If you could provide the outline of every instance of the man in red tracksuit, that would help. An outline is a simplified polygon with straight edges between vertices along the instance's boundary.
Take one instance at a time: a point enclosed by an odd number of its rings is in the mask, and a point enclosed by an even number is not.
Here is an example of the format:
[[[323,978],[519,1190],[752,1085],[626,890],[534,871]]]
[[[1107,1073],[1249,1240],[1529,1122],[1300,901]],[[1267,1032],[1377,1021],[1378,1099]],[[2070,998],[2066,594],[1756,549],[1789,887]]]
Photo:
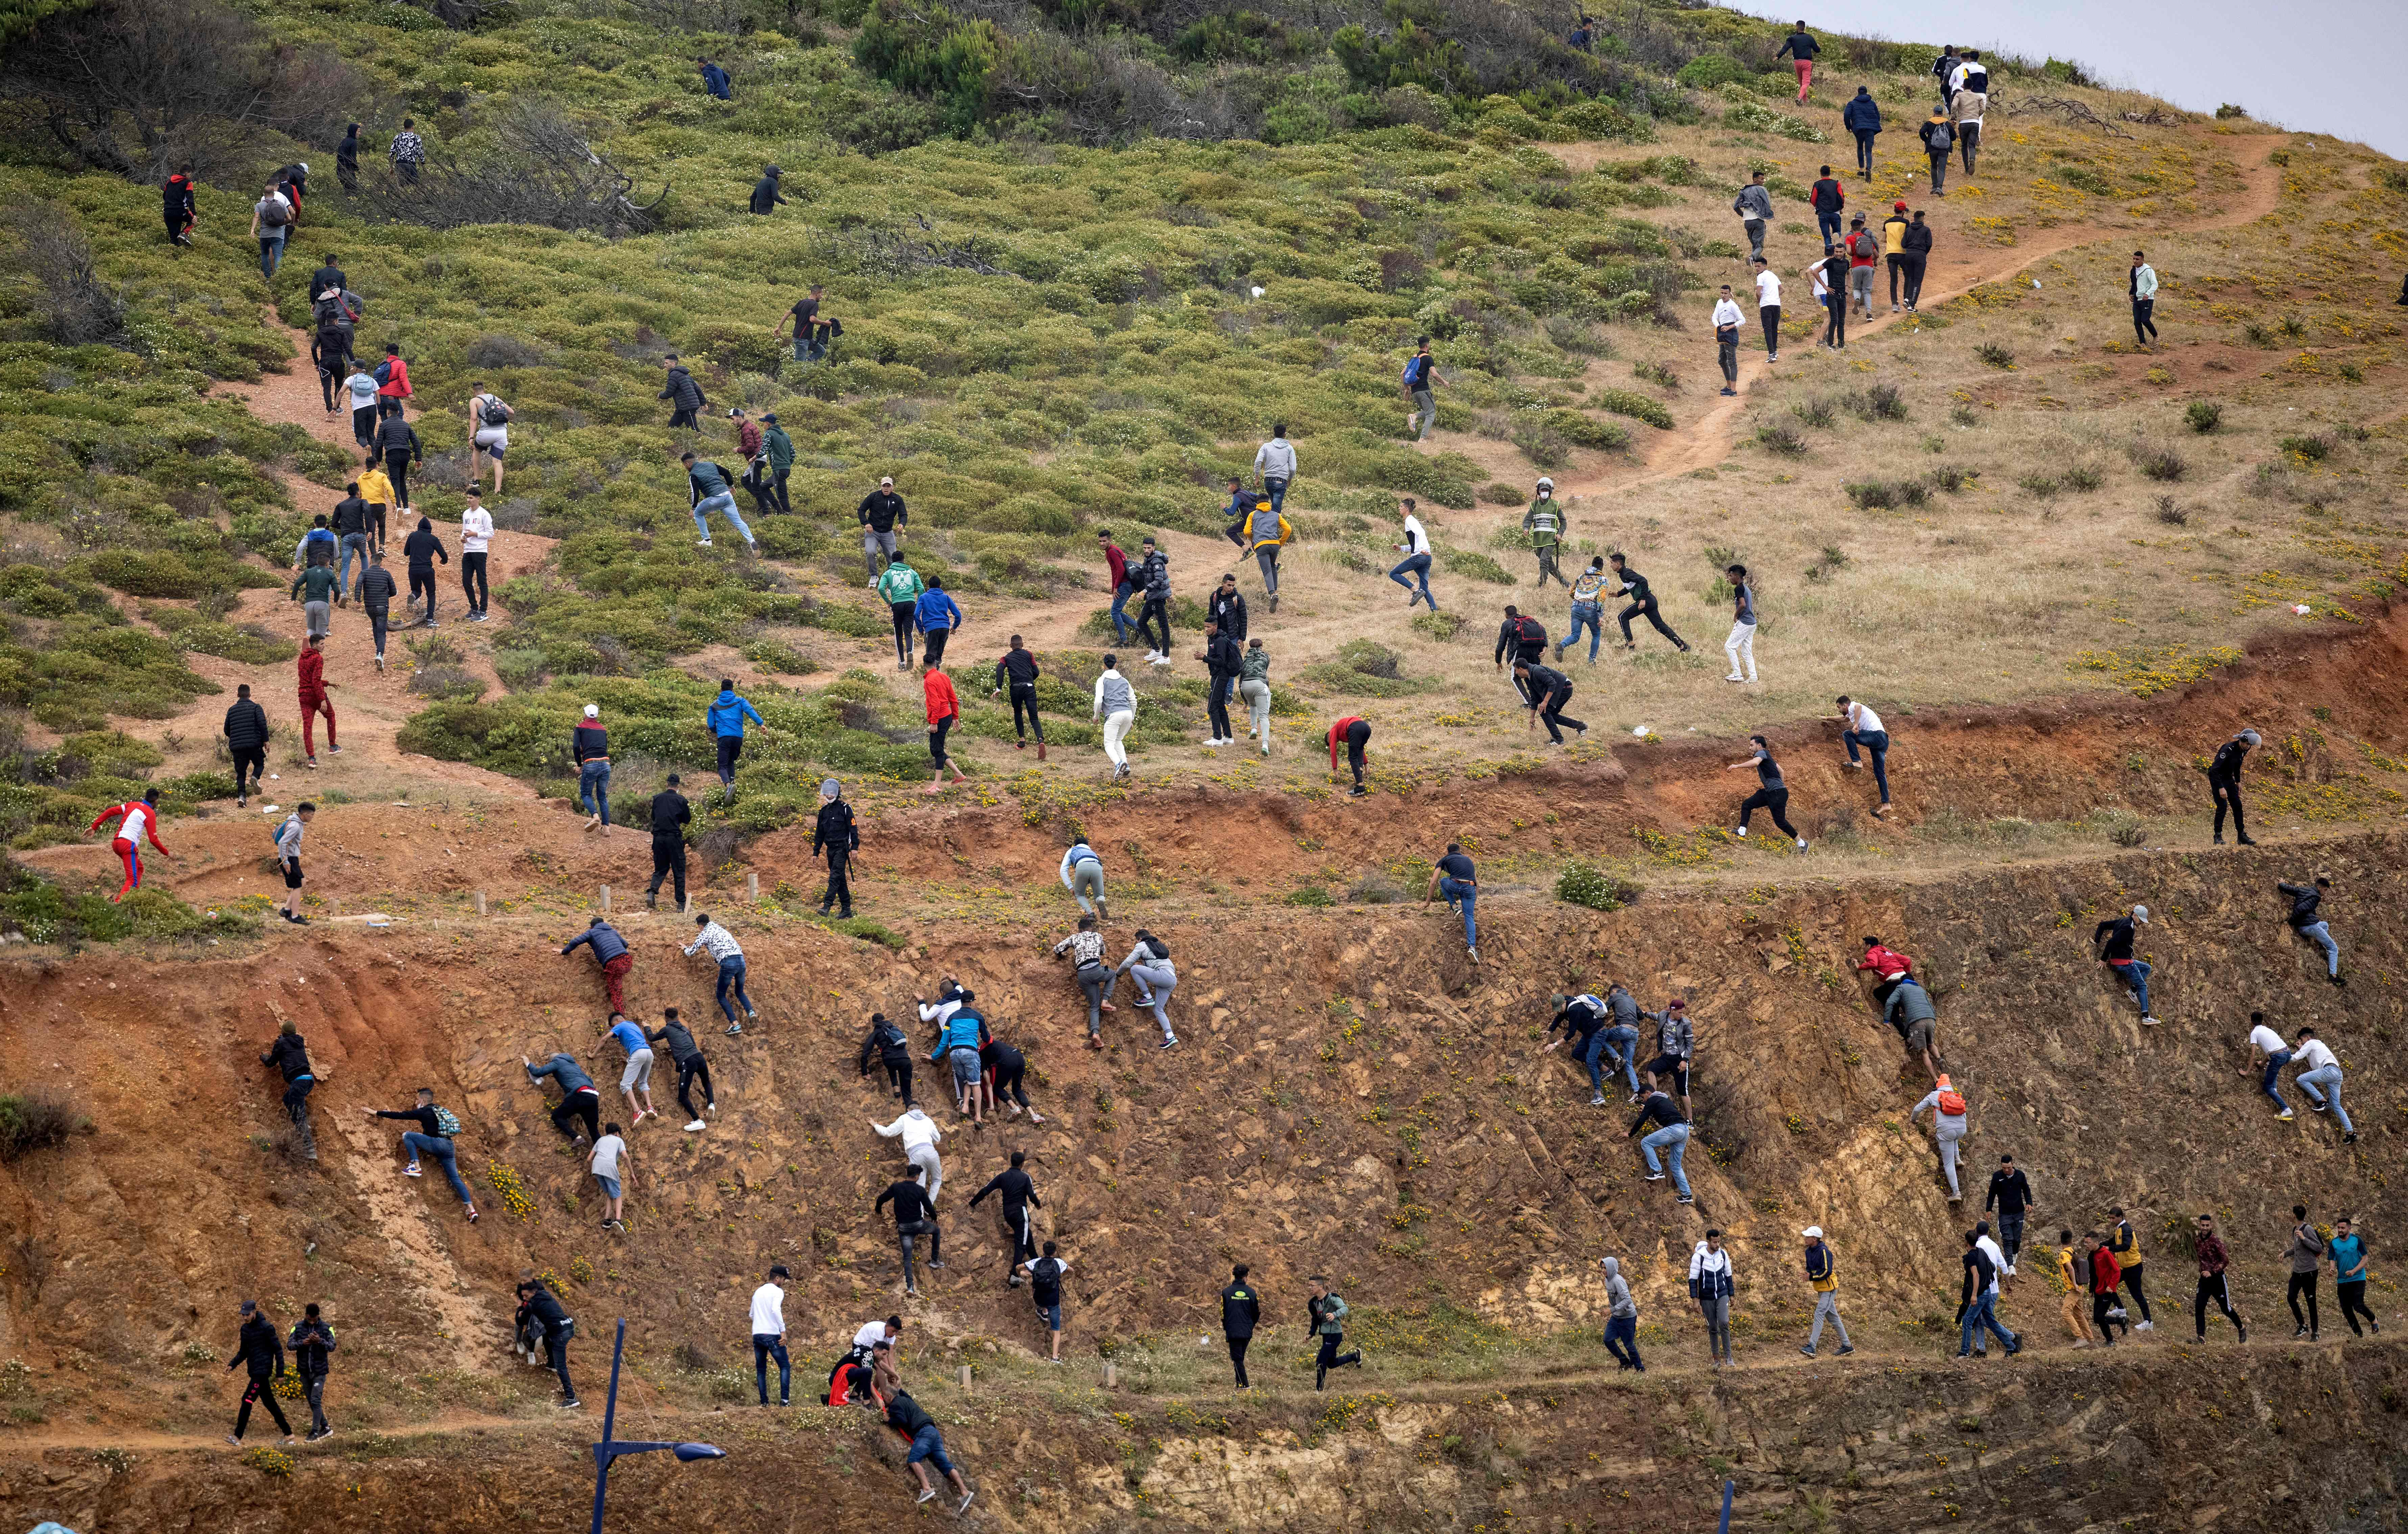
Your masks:
[[[314,724],[322,712],[325,721],[330,753],[340,753],[336,738],[337,717],[328,695],[329,684],[323,680],[323,658],[318,637],[308,638],[297,659],[298,696],[308,767],[316,768],[318,765],[314,743]]]
[[[924,675],[924,685],[929,748],[934,767],[934,777],[923,793],[934,796],[943,788],[948,770],[956,783],[968,779],[950,759],[946,738],[960,717],[958,695],[948,675],[932,666]]]
[[[111,848],[121,858],[125,869],[125,880],[112,900],[121,902],[126,893],[141,885],[140,844],[145,839],[164,856],[173,857],[156,837],[158,790],[147,789],[141,799],[121,803],[102,810],[88,829],[96,830],[110,820],[120,820],[119,834],[112,839]]]
[[[1855,968],[1859,972],[1870,970],[1877,974],[1878,982],[1872,995],[1876,1008],[1885,1007],[1889,994],[1902,982],[1911,977],[1913,965],[1908,957],[1884,945],[1877,937],[1864,938],[1864,953]]]

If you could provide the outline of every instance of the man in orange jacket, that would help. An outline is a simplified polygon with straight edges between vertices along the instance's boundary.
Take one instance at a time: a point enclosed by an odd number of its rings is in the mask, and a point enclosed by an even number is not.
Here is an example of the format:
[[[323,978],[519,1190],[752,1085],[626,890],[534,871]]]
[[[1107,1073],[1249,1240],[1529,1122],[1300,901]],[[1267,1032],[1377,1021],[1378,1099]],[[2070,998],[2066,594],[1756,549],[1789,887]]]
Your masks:
[[[297,659],[298,697],[308,768],[318,767],[314,743],[314,724],[322,712],[325,721],[330,753],[340,753],[336,738],[337,718],[328,695],[330,685],[323,679],[323,657],[318,637],[308,637]]]
[[[934,766],[934,776],[923,794],[935,795],[943,789],[948,770],[955,782],[967,781],[966,776],[950,761],[946,745],[947,735],[959,719],[959,698],[947,673],[932,665],[924,673],[924,685],[930,753]]]

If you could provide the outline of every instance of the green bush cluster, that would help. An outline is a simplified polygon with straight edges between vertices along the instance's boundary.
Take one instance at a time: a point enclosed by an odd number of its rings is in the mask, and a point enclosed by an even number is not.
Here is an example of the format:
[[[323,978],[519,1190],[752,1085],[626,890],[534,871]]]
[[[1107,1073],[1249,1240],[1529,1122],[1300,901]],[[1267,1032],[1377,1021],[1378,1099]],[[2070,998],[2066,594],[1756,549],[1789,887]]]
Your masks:
[[[18,931],[33,941],[70,947],[133,939],[148,942],[210,938],[256,936],[262,925],[256,913],[242,910],[203,911],[162,890],[149,886],[132,892],[119,903],[99,887],[74,895],[11,861],[0,875],[0,930]]]

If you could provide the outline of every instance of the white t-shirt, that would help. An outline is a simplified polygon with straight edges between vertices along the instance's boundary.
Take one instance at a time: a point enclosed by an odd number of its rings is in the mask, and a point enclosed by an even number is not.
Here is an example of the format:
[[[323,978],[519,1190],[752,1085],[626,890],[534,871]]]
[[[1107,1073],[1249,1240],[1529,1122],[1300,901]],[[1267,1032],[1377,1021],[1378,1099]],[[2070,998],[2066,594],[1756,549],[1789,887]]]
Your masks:
[[[2290,1046],[2277,1031],[2268,1025],[2260,1025],[2254,1026],[2249,1040],[2253,1048],[2269,1056],[2287,1052]]]
[[[605,1134],[595,1144],[589,1161],[589,1168],[595,1177],[620,1179],[621,1157],[626,1147],[623,1138],[615,1134]]]
[[[751,1300],[751,1333],[755,1336],[782,1336],[786,1329],[782,1317],[783,1291],[775,1282],[768,1282],[756,1288]]]
[[[464,509],[461,521],[462,552],[466,553],[485,552],[494,531],[494,523],[489,510],[479,505]]]
[[[1976,1245],[1989,1256],[1994,1266],[1993,1276],[1985,1293],[1995,1296],[2000,1293],[1999,1276],[2003,1273],[2007,1266],[2005,1255],[2001,1248],[1987,1235],[1977,1240]]]
[[[378,387],[373,375],[365,370],[358,370],[345,379],[345,386],[349,393],[352,409],[369,409],[376,401]]]
[[[2296,1069],[2302,1073],[2321,1069],[2328,1066],[2336,1066],[2338,1062],[2332,1052],[2320,1039],[2312,1038],[2297,1046],[2293,1062]]]
[[[1713,311],[1712,323],[1718,330],[1726,326],[1736,327],[1742,323],[1743,315],[1736,302],[1728,298],[1717,300]]]
[[[863,1326],[854,1336],[853,1343],[853,1347],[867,1350],[885,1339],[885,1324],[882,1321],[873,1321]]]
[[[1813,296],[1819,302],[1827,301],[1829,291],[1828,277],[1822,265],[1818,263],[1810,268]]]
[[[1769,268],[1756,276],[1756,285],[1759,308],[1777,307],[1781,304],[1781,282],[1777,276]]]
[[[1852,703],[1850,707],[1852,722],[1850,728],[1858,734],[1885,733],[1883,724],[1877,713],[1869,707],[1860,703]]]
[[[1430,546],[1423,526],[1416,516],[1408,514],[1403,521],[1403,529],[1407,542],[1405,551],[1411,555],[1425,554],[1430,552]]]

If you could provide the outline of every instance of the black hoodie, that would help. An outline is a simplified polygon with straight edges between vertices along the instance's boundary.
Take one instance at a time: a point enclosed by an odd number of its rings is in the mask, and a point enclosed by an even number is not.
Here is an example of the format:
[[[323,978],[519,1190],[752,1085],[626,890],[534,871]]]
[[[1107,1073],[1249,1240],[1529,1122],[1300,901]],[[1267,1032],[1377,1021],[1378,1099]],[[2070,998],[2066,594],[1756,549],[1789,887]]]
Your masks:
[[[313,1075],[307,1053],[306,1043],[300,1035],[280,1033],[261,1057],[262,1063],[277,1066],[283,1081],[289,1083],[304,1076]]]
[[[417,527],[405,541],[404,552],[408,567],[413,571],[431,572],[437,559],[448,565],[448,554],[433,531],[430,519],[422,518]]]
[[[254,1380],[264,1380],[286,1370],[284,1348],[276,1329],[264,1315],[255,1312],[243,1321],[238,1340],[237,1351],[227,1366],[229,1369],[247,1364],[250,1377]]]

